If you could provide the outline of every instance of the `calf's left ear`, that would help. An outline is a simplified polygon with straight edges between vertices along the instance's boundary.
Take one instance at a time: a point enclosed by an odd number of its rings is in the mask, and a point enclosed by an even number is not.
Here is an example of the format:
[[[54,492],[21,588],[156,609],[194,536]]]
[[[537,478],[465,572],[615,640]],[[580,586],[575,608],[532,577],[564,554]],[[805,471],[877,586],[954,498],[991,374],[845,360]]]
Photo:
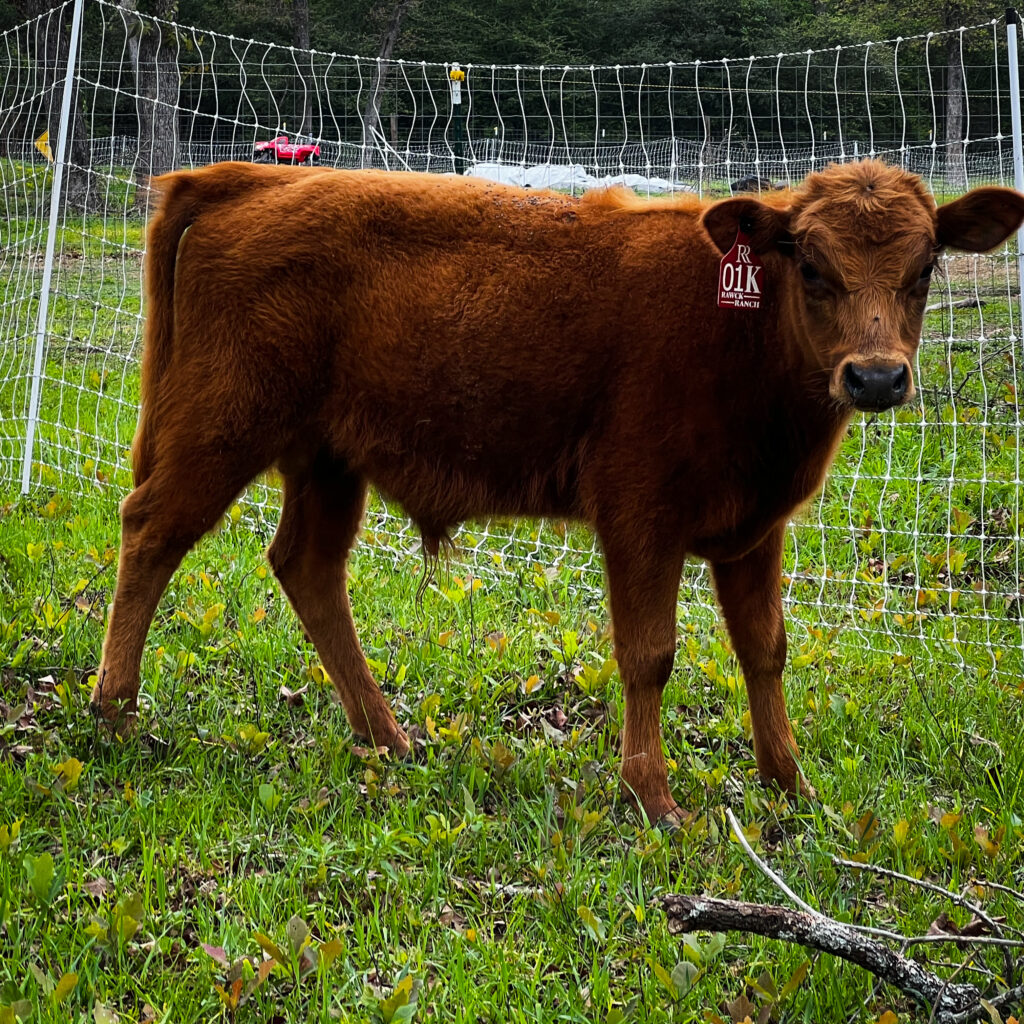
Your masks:
[[[1024,196],[1012,189],[991,186],[975,189],[958,199],[938,207],[938,244],[970,252],[985,252],[1001,244],[1024,222]]]
[[[715,203],[706,210],[701,219],[703,226],[720,252],[724,254],[730,251],[735,243],[738,231],[742,229],[751,241],[755,253],[763,253],[773,248],[780,241],[788,239],[788,210],[779,210],[751,198],[732,198]]]

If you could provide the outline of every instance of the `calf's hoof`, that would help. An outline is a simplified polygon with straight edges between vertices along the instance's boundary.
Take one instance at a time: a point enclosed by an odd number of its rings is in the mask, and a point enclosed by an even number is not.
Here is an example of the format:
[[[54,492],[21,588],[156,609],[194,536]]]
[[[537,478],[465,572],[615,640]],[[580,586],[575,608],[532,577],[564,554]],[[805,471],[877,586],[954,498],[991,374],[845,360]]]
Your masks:
[[[411,745],[407,735],[398,725],[392,723],[388,729],[364,731],[360,730],[354,730],[355,735],[376,748],[386,747],[391,756],[397,759],[404,759],[409,756]]]
[[[766,785],[782,792],[792,799],[799,797],[807,801],[816,803],[818,799],[817,794],[814,788],[798,770],[781,777],[777,775],[768,775],[762,772],[761,776]]]
[[[137,715],[137,700],[113,701],[106,699],[99,699],[94,691],[90,704],[90,710],[94,718],[99,722],[112,734],[124,737],[129,735],[134,731]]]
[[[396,726],[394,733],[387,745],[393,756],[399,759],[404,759],[408,757],[411,749],[411,745],[407,735],[404,730]]]
[[[651,819],[653,825],[670,834],[677,832],[692,822],[695,816],[693,812],[685,810],[677,803],[673,810],[661,815],[657,820]]]
[[[796,792],[789,791],[791,795],[798,795],[805,800],[815,803],[819,802],[815,788],[800,774],[796,781]]]
[[[652,827],[657,827],[670,832],[676,831],[692,819],[693,815],[685,810],[672,798],[670,793],[640,796],[633,785],[623,780],[622,793],[626,800],[636,809],[644,814]]]
[[[755,742],[759,777],[768,786],[780,790],[793,798],[798,796],[812,802],[818,801],[815,790],[802,774],[797,763],[798,752],[795,745],[786,744],[776,745],[774,750],[766,743],[762,746]]]

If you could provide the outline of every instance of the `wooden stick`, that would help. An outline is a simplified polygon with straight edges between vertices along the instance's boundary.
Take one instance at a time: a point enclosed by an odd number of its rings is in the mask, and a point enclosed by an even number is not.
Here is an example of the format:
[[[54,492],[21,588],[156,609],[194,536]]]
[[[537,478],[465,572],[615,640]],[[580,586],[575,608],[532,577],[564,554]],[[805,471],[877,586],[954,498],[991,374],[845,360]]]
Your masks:
[[[1006,984],[1013,986],[1016,980],[1013,959],[1009,947],[1015,944],[1024,945],[1020,941],[1008,940],[1004,937],[1004,929],[977,904],[961,895],[929,881],[913,877],[882,866],[847,860],[839,857],[833,857],[832,861],[834,865],[872,873],[880,876],[902,881],[908,884],[943,895],[955,903],[971,911],[990,928],[998,941],[992,940],[987,944],[1003,946],[1003,958]],[[912,939],[908,938],[902,947],[904,952],[913,944],[920,943],[921,937]],[[1022,934],[1018,929],[1012,928],[1018,935]]]
[[[986,924],[996,936],[1003,936],[1003,926],[988,915],[980,905],[953,891],[924,879],[920,879],[879,865],[849,860],[833,856],[832,861],[833,865],[854,869],[905,882],[913,886],[931,891],[945,896],[953,902],[969,910]],[[1020,929],[1012,928],[1010,930],[1020,933]]]
[[[849,926],[817,913],[811,914],[775,906],[709,898],[671,894],[663,897],[670,933],[677,934],[700,930],[746,932],[797,943],[805,947],[834,955],[860,966],[933,1011],[936,1024],[968,1024],[987,1016],[980,991],[973,985],[952,982],[924,969],[918,964]],[[1024,997],[1024,986],[1003,993],[987,1001],[998,1009],[1014,1005]]]
[[[730,807],[725,809],[726,818],[735,836],[747,855],[759,870],[799,907],[810,914],[828,920],[832,920],[802,900],[763,859],[758,856],[747,841],[737,817]],[[888,930],[864,925],[850,924],[846,926],[865,934],[901,943],[905,941],[904,936]]]

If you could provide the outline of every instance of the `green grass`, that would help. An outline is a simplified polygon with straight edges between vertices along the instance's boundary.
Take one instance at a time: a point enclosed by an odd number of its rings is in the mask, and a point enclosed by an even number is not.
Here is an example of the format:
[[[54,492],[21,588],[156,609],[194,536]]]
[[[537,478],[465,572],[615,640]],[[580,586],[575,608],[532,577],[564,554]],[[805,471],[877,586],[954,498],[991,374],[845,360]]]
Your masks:
[[[358,747],[261,555],[270,527],[259,518],[230,520],[188,557],[161,606],[146,649],[143,720],[135,737],[113,742],[96,729],[85,707],[113,585],[118,530],[113,497],[54,494],[5,506],[0,553],[0,728],[0,826],[21,832],[0,854],[0,1002],[27,999],[37,1020],[79,1019],[99,1001],[129,1019],[143,1019],[145,1003],[167,1022],[231,1018],[217,992],[227,972],[202,946],[221,947],[228,962],[261,957],[268,939],[288,951],[288,921],[297,915],[335,958],[300,977],[280,966],[236,1013],[237,1020],[387,1020],[386,1001],[407,973],[418,985],[418,1019],[615,1021],[617,1008],[636,1020],[698,1020],[766,972],[779,990],[806,959],[802,950],[734,934],[694,951],[669,935],[656,897],[670,891],[780,900],[726,834],[722,807],[733,805],[774,865],[807,899],[830,913],[920,934],[944,907],[943,900],[834,869],[831,855],[855,855],[959,889],[976,876],[1017,886],[1022,865],[1021,693],[985,672],[972,679],[923,660],[901,668],[887,656],[834,651],[788,675],[789,703],[820,806],[793,808],[755,782],[743,691],[724,630],[684,617],[678,666],[665,701],[665,731],[674,790],[698,820],[672,837],[647,828],[616,792],[617,742],[622,713],[618,680],[596,681],[611,655],[605,605],[568,565],[555,574],[513,570],[477,585],[457,563],[416,603],[421,564],[368,543],[356,551],[351,590],[366,653],[404,723],[419,735],[413,760],[395,763]],[[872,1021],[908,1005],[893,991],[874,995],[867,975],[821,956],[775,1019]],[[700,971],[684,994],[664,982],[687,959]],[[1020,907],[993,891],[986,907],[1020,922]],[[56,881],[34,892],[31,873],[50,856]],[[73,971],[78,984],[59,1005],[47,988]]]
[[[423,566],[376,504],[352,563],[353,610],[372,669],[417,743],[410,761],[382,759],[352,739],[342,711],[263,558],[276,515],[272,489],[266,505],[240,504],[188,558],[162,601],[145,650],[142,721],[132,738],[114,741],[97,729],[86,707],[112,593],[119,534],[116,503],[127,485],[124,451],[135,421],[138,270],[119,224],[109,236],[88,220],[62,242],[68,277],[55,308],[33,493],[26,499],[0,484],[0,1004],[38,1021],[153,1020],[554,1021],[740,1021],[772,1004],[773,1020],[878,1022],[888,1010],[909,1021],[911,1004],[854,967],[783,944],[741,935],[699,936],[690,946],[669,934],[657,897],[670,891],[782,902],[727,833],[723,808],[733,806],[763,854],[804,898],[832,915],[920,935],[944,909],[963,925],[969,916],[933,894],[833,867],[833,855],[855,856],[959,890],[978,879],[1024,888],[1024,780],[1020,576],[1019,412],[1009,307],[994,288],[984,309],[986,345],[945,346],[935,338],[978,336],[978,310],[957,310],[953,331],[932,313],[922,354],[923,403],[892,416],[855,421],[824,494],[787,553],[788,704],[819,804],[793,806],[757,784],[742,680],[696,564],[688,568],[679,611],[680,647],[663,714],[671,786],[696,819],[673,836],[652,829],[621,799],[616,782],[622,709],[597,561],[585,531],[569,528],[567,557],[558,523],[541,530],[541,551],[522,554],[537,525],[508,525],[519,547],[471,526],[463,548],[417,602]],[[0,358],[0,476],[15,479],[26,385]],[[976,895],[991,913],[1021,926],[1021,904],[993,888]],[[965,958],[955,948],[923,950],[948,975]],[[268,951],[282,963],[263,979],[251,973]],[[810,958],[808,974],[778,1003],[764,992],[782,992]],[[1002,958],[982,950],[973,964],[1000,973]]]

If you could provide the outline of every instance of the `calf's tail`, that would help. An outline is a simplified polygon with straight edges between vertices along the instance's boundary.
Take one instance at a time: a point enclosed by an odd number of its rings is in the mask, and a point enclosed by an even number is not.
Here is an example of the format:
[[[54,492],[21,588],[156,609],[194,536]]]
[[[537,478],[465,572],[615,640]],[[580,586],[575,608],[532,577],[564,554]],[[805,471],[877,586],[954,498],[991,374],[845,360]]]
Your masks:
[[[331,173],[324,169],[254,167],[251,163],[220,163],[194,172],[175,172],[152,179],[150,185],[160,198],[159,205],[148,226],[145,271],[145,289],[147,308],[141,375],[141,412],[132,452],[135,487],[140,486],[153,471],[156,423],[159,415],[160,387],[173,357],[175,330],[175,280],[180,244],[189,226],[203,213],[219,205],[262,190],[280,187],[316,174]]]
[[[133,474],[136,488],[141,485],[153,471],[153,445],[160,383],[172,358],[174,333],[174,282],[179,243],[198,212],[195,190],[189,187],[187,174],[169,174],[152,180],[152,188],[162,196],[159,208],[148,225],[145,264],[145,290],[147,306],[141,373],[141,411],[132,451]]]

